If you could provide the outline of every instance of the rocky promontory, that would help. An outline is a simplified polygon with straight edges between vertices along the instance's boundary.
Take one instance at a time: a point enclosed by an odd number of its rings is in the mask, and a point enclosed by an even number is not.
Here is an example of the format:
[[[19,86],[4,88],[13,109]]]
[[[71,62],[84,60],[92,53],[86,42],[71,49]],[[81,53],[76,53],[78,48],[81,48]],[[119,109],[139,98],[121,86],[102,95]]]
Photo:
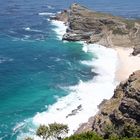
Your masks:
[[[111,15],[90,10],[85,7],[78,4],[73,4],[69,9],[62,12],[56,15],[53,19],[63,21],[68,27],[66,32],[63,36],[63,40],[74,41],[85,41],[88,43],[96,43],[108,47],[120,47],[133,48],[133,55],[137,55],[140,54],[140,21],[136,20],[129,20],[124,18]],[[111,135],[115,135],[125,137],[125,136],[130,137],[140,137],[140,69],[129,76],[129,78],[125,81],[120,83],[115,90],[112,98],[108,100],[104,100],[99,106],[99,111],[96,116],[91,117],[87,123],[82,124],[76,133],[78,133],[90,131],[94,131],[101,135],[105,138],[107,138]]]
[[[113,97],[109,100],[104,100],[99,106],[99,110],[100,110],[96,116],[90,118],[88,122],[82,125],[81,126],[78,130],[77,133],[79,133],[87,131],[94,131],[101,135],[105,137],[107,137],[111,134],[112,136],[112,134],[120,136],[135,137],[140,137],[140,70],[135,72],[124,82],[120,83],[120,85],[115,89]]]
[[[122,47],[133,47],[134,49],[133,55],[136,55],[140,53],[140,21],[136,20],[129,20],[119,17],[108,14],[98,12],[89,10],[85,7],[78,4],[73,4],[68,10],[64,10],[64,11],[58,14],[53,18],[62,21],[64,21],[68,26],[66,33],[63,37],[63,40],[74,41],[85,41],[88,43],[97,43],[104,46],[109,47],[119,46]]]

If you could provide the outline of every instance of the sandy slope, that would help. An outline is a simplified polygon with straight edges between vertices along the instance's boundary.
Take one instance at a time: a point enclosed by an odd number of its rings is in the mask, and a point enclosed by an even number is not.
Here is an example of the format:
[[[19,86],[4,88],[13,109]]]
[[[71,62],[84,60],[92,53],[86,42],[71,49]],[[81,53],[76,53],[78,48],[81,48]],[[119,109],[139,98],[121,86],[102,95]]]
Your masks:
[[[116,71],[116,77],[118,82],[126,80],[129,76],[130,74],[137,70],[140,70],[140,56],[135,56],[131,55],[131,54],[133,50],[132,48],[125,48],[121,47],[117,47],[115,48],[118,54],[119,61],[117,73]]]

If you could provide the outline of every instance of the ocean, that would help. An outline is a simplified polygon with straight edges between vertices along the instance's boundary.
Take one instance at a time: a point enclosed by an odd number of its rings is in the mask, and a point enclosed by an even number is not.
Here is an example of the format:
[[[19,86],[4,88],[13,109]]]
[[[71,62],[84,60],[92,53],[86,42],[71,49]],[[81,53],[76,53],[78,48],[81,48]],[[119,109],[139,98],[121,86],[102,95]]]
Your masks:
[[[118,61],[116,52],[112,49],[108,49],[104,47],[95,44],[88,45],[81,42],[66,42],[61,40],[63,33],[65,33],[66,28],[63,23],[55,21],[50,21],[49,17],[60,11],[69,7],[74,2],[76,2],[86,6],[93,10],[105,12],[131,19],[140,19],[140,0],[120,0],[116,1],[110,0],[60,0],[62,1],[54,0],[42,0],[38,1],[28,0],[0,0],[0,79],[0,140],[21,140],[28,136],[34,137],[36,140],[39,139],[34,136],[37,127],[41,124],[47,124],[56,122],[68,124],[70,130],[69,135],[73,133],[78,127],[82,123],[87,121],[89,117],[93,115],[98,111],[97,106],[104,98],[108,99],[113,95],[113,91],[116,85],[115,77],[115,73]]]

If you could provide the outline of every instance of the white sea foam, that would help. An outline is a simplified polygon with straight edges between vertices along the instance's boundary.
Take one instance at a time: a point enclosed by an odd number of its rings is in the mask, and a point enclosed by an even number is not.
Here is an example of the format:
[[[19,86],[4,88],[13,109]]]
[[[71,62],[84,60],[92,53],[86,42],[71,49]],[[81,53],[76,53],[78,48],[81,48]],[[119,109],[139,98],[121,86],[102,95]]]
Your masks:
[[[112,49],[103,47],[104,46],[96,45],[88,45],[84,44],[84,47],[87,47],[87,52],[92,52],[96,55],[97,59],[93,59],[92,61],[82,61],[81,63],[88,65],[93,66],[94,71],[99,74],[92,80],[87,82],[85,82],[79,81],[79,84],[75,86],[69,87],[66,88],[68,89],[70,93],[66,96],[59,99],[56,103],[51,106],[48,106],[48,110],[46,112],[38,113],[34,116],[32,122],[35,126],[40,126],[38,125],[43,124],[47,125],[47,124],[56,122],[66,124],[69,126],[70,132],[69,130],[69,135],[74,133],[81,123],[87,122],[89,117],[90,117],[96,114],[98,110],[97,106],[100,104],[103,99],[109,99],[113,94],[113,93],[115,86],[115,75],[117,60],[117,56],[116,52]],[[34,140],[38,140],[38,137],[33,137],[36,139]],[[78,109],[78,105],[79,107],[81,104],[81,108]],[[78,111],[73,111],[73,110],[77,110]],[[74,112],[76,113],[71,113]]]
[[[0,64],[6,62],[12,62],[14,59],[6,57],[0,56]]]
[[[87,122],[89,117],[93,116],[98,111],[97,106],[104,99],[109,99],[113,94],[113,93],[115,86],[115,80],[114,82],[116,68],[117,56],[116,52],[112,49],[106,48],[102,46],[96,45],[86,45],[88,51],[93,52],[97,55],[98,59],[91,61],[85,63],[93,66],[95,72],[98,73],[98,76],[94,77],[94,79],[88,82],[84,82],[80,81],[78,85],[71,87],[69,87],[70,94],[65,97],[58,99],[58,101],[53,105],[49,107],[47,112],[39,113],[33,118],[33,122],[35,125],[44,124],[48,125],[47,124],[55,122],[63,123],[68,125],[70,129],[69,135],[73,133],[78,128],[81,123]],[[76,112],[76,114],[72,114],[72,111],[76,109],[80,105],[82,106],[81,110]],[[84,63],[86,62],[81,62]]]
[[[102,46],[96,44],[92,44],[88,45],[82,42],[83,46],[83,50],[85,53],[92,52],[92,53],[97,56],[90,61],[81,61],[81,63],[85,65],[90,65],[93,69],[91,70],[95,72],[99,75],[96,76],[91,80],[87,82],[79,81],[79,84],[74,86],[69,87],[65,87],[63,88],[70,92],[67,96],[57,99],[59,100],[54,104],[50,106],[46,106],[49,108],[46,112],[38,113],[32,118],[32,124],[37,127],[41,124],[45,124],[45,125],[56,122],[59,123],[67,124],[70,130],[68,135],[70,135],[74,133],[80,125],[80,124],[88,121],[89,117],[90,117],[96,114],[98,110],[97,106],[100,104],[103,99],[108,99],[113,95],[114,89],[116,85],[115,80],[115,74],[118,60],[116,51],[110,48],[106,48]],[[60,39],[64,33],[65,29],[63,24],[62,22],[60,26],[60,22],[54,21],[53,24],[61,28],[56,28],[55,30],[57,33]],[[39,138],[35,136],[34,137],[35,140],[39,140]]]
[[[50,21],[50,19],[45,19],[48,21]]]
[[[56,32],[57,36],[57,38],[61,40],[62,40],[63,35],[66,33],[67,26],[63,23],[65,22],[54,20],[51,21],[51,22],[53,26],[56,26],[52,29]]]
[[[47,8],[50,9],[54,9],[54,7],[50,5],[48,5]]]
[[[34,32],[40,32],[41,33],[43,31],[35,29],[31,29],[30,27],[25,27],[27,28],[23,28],[24,30]]]
[[[51,16],[55,15],[55,13],[43,12],[39,13],[38,14],[38,15],[43,16]]]
[[[30,27],[26,27],[25,29],[26,31],[30,31],[31,30]]]
[[[20,122],[22,123],[17,123],[17,124],[13,129],[14,134],[15,133],[21,129],[25,124],[24,122]]]

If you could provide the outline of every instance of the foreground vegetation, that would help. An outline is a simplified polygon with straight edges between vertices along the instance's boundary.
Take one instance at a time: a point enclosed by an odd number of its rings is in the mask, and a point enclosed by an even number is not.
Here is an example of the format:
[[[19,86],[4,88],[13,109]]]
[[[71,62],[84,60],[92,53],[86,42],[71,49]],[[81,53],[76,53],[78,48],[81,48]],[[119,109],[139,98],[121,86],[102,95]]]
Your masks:
[[[51,124],[50,124],[47,126],[44,125],[40,125],[36,132],[36,135],[44,140],[53,139],[57,140],[61,140],[64,139],[64,138],[68,132],[68,126],[63,124],[53,123]],[[29,137],[24,140],[33,140],[33,139]]]
[[[54,123],[52,124],[47,125],[49,126],[42,125],[37,129],[36,134],[39,137],[43,139],[41,140],[51,140],[49,139],[54,140],[140,140],[140,138],[136,137],[123,136],[119,135],[117,133],[113,133],[117,130],[114,131],[114,129],[108,129],[108,132],[111,134],[107,137],[109,138],[104,138],[101,136],[92,131],[79,134],[75,134],[69,137],[66,137],[66,135],[68,132],[68,126],[63,124]],[[34,140],[33,138],[27,137],[29,138],[25,138],[25,140]],[[133,133],[135,133],[134,130]],[[131,131],[130,129],[129,131]]]
[[[82,133],[80,134],[76,134],[64,139],[65,140],[140,140],[140,138],[126,138],[128,137],[121,138],[118,136],[110,136],[110,138],[106,139],[105,139],[97,134],[91,131],[91,132]]]

